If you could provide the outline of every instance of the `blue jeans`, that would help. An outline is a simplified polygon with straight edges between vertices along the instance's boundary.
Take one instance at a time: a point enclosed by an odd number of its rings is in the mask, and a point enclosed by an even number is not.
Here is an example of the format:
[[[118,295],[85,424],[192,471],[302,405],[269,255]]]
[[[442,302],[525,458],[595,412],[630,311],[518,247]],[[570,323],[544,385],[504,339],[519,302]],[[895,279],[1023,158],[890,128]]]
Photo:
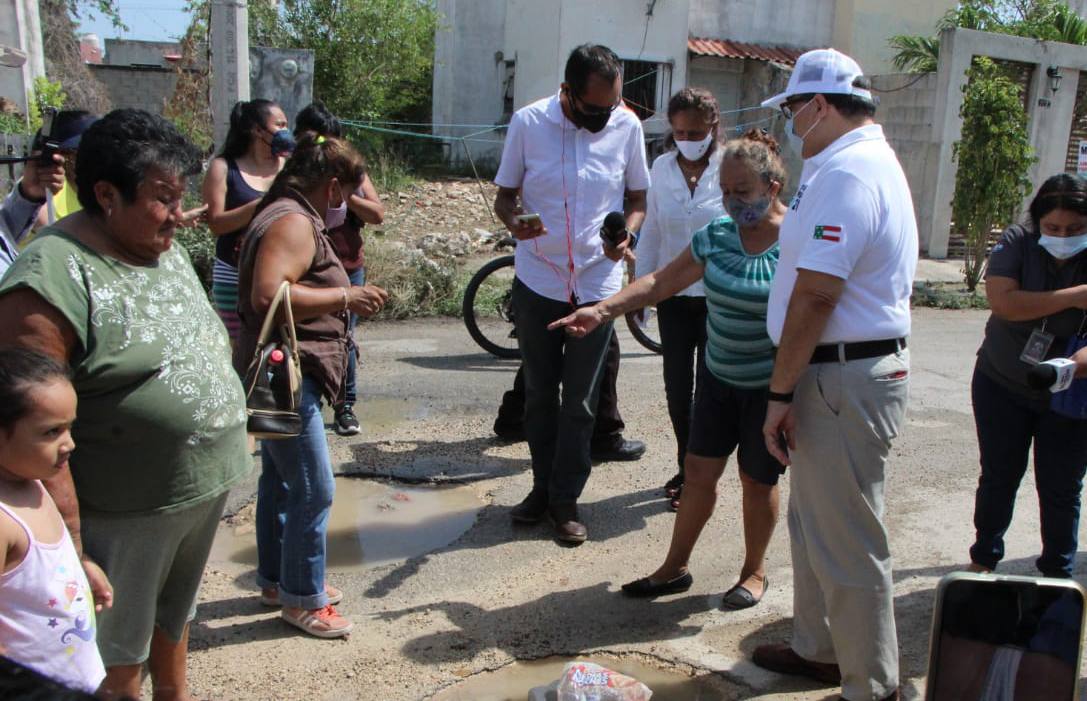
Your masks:
[[[345,381],[345,405],[353,405],[357,400],[357,385],[356,381],[357,363],[356,354],[353,349],[349,350],[348,365]],[[365,268],[360,268],[347,273],[351,284],[355,286],[361,286],[365,284]],[[348,332],[353,338],[353,333],[358,321],[358,316],[353,313],[349,315]]]
[[[1011,522],[1016,493],[1027,466],[1029,454],[1033,443],[1035,478],[1040,507],[1042,551],[1035,564],[1044,576],[1070,578],[1076,552],[1082,483],[1087,465],[1087,421],[1066,418],[1044,408],[1031,405],[976,369],[972,384],[972,397],[980,452],[981,470],[976,496],[974,519],[976,540],[970,551],[971,561],[991,569],[1004,557],[1004,535]]]
[[[262,587],[278,586],[281,603],[286,606],[313,610],[327,605],[328,598],[325,592],[326,542],[327,525],[335,489],[333,473],[321,410],[321,390],[319,381],[308,375],[303,377],[303,390],[300,410],[303,426],[302,434],[295,438],[262,441],[262,472],[259,479],[256,514],[256,530],[258,557],[257,583]]]

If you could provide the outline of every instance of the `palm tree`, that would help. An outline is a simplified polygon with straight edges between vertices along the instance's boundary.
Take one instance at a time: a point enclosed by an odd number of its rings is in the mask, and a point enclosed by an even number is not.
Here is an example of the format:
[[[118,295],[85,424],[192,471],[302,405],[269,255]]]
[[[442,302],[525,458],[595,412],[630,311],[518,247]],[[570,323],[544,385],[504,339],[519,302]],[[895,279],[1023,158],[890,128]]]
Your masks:
[[[890,46],[897,52],[891,61],[900,72],[919,73],[932,72],[937,70],[939,54],[939,39],[935,37],[930,37],[911,35],[896,35],[889,40]]]

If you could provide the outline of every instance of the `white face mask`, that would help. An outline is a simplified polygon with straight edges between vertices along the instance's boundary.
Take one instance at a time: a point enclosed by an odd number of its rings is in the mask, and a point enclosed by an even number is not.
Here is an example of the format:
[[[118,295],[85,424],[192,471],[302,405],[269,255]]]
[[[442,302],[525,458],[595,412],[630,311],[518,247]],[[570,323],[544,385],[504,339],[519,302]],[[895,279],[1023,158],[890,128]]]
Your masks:
[[[1052,236],[1044,234],[1040,236],[1039,244],[1053,257],[1062,260],[1068,259],[1087,249],[1087,234],[1066,237]]]
[[[803,111],[815,101],[811,100],[794,113],[792,117],[786,119],[784,130],[791,150],[799,157],[803,159],[803,150],[804,140],[819,123],[821,118],[816,120],[802,136],[795,133],[794,119],[799,113]]]
[[[676,140],[675,144],[681,155],[688,161],[697,161],[703,157],[713,142],[714,136],[712,132],[700,141],[684,141]]]

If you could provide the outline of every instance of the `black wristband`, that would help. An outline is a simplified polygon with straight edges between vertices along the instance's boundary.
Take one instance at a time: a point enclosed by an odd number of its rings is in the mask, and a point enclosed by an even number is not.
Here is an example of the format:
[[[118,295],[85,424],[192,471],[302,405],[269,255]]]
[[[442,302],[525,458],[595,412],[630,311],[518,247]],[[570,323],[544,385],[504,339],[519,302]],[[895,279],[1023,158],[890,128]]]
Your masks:
[[[786,393],[779,393],[772,390],[768,390],[768,400],[786,403],[791,403],[794,397],[794,392],[791,391]]]

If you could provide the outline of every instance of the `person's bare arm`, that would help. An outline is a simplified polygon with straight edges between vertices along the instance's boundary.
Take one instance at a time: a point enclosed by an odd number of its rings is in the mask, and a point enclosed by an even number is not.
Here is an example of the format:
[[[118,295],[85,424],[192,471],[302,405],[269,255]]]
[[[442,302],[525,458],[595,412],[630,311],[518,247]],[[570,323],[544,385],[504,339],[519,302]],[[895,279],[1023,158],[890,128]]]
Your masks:
[[[644,221],[647,208],[647,190],[627,190],[624,205],[624,213],[626,220],[626,224],[628,231],[633,232],[639,231]]]
[[[614,295],[594,305],[580,308],[573,313],[548,325],[549,330],[565,327],[572,336],[582,337],[609,320],[636,309],[640,309],[670,297],[702,278],[704,269],[687,248],[662,269],[640,277]]]
[[[256,256],[251,294],[251,302],[255,310],[262,314],[266,312],[284,280],[291,283],[290,294],[292,311],[296,320],[303,320],[341,311],[346,307],[362,317],[369,317],[378,311],[387,299],[387,293],[374,285],[320,288],[297,284],[309,268],[316,252],[312,225],[306,217],[298,214],[288,214],[274,223],[262,237]]]
[[[788,306],[782,334],[769,387],[772,392],[787,394],[792,392],[806,368],[810,365],[811,357],[844,290],[845,280],[825,273],[800,269]],[[780,438],[784,439],[789,448],[795,448],[795,420],[789,402],[769,401],[763,432],[769,452],[784,465],[791,464],[787,452],[781,445]]]
[[[986,294],[993,314],[1007,321],[1026,321],[1043,318],[1070,308],[1077,308],[1087,310],[1087,285],[1081,285],[1053,291],[1024,291],[1020,289],[1019,281],[1013,278],[991,275],[986,279]]]
[[[213,235],[219,236],[233,232],[246,227],[252,219],[260,202],[260,198],[234,209],[226,210],[227,180],[228,166],[224,158],[214,158],[210,164],[203,183],[202,192],[204,202],[208,206],[206,217],[209,229]]]
[[[368,174],[364,178],[360,187],[361,193],[357,191],[351,194],[348,199],[348,208],[365,223],[373,225],[379,225],[383,223],[384,217],[384,207],[376,190]]]
[[[527,223],[518,221],[516,217],[524,212],[518,202],[519,190],[515,188],[499,187],[494,204],[494,211],[497,217],[517,240],[522,241],[538,237],[548,232],[541,222]]]

